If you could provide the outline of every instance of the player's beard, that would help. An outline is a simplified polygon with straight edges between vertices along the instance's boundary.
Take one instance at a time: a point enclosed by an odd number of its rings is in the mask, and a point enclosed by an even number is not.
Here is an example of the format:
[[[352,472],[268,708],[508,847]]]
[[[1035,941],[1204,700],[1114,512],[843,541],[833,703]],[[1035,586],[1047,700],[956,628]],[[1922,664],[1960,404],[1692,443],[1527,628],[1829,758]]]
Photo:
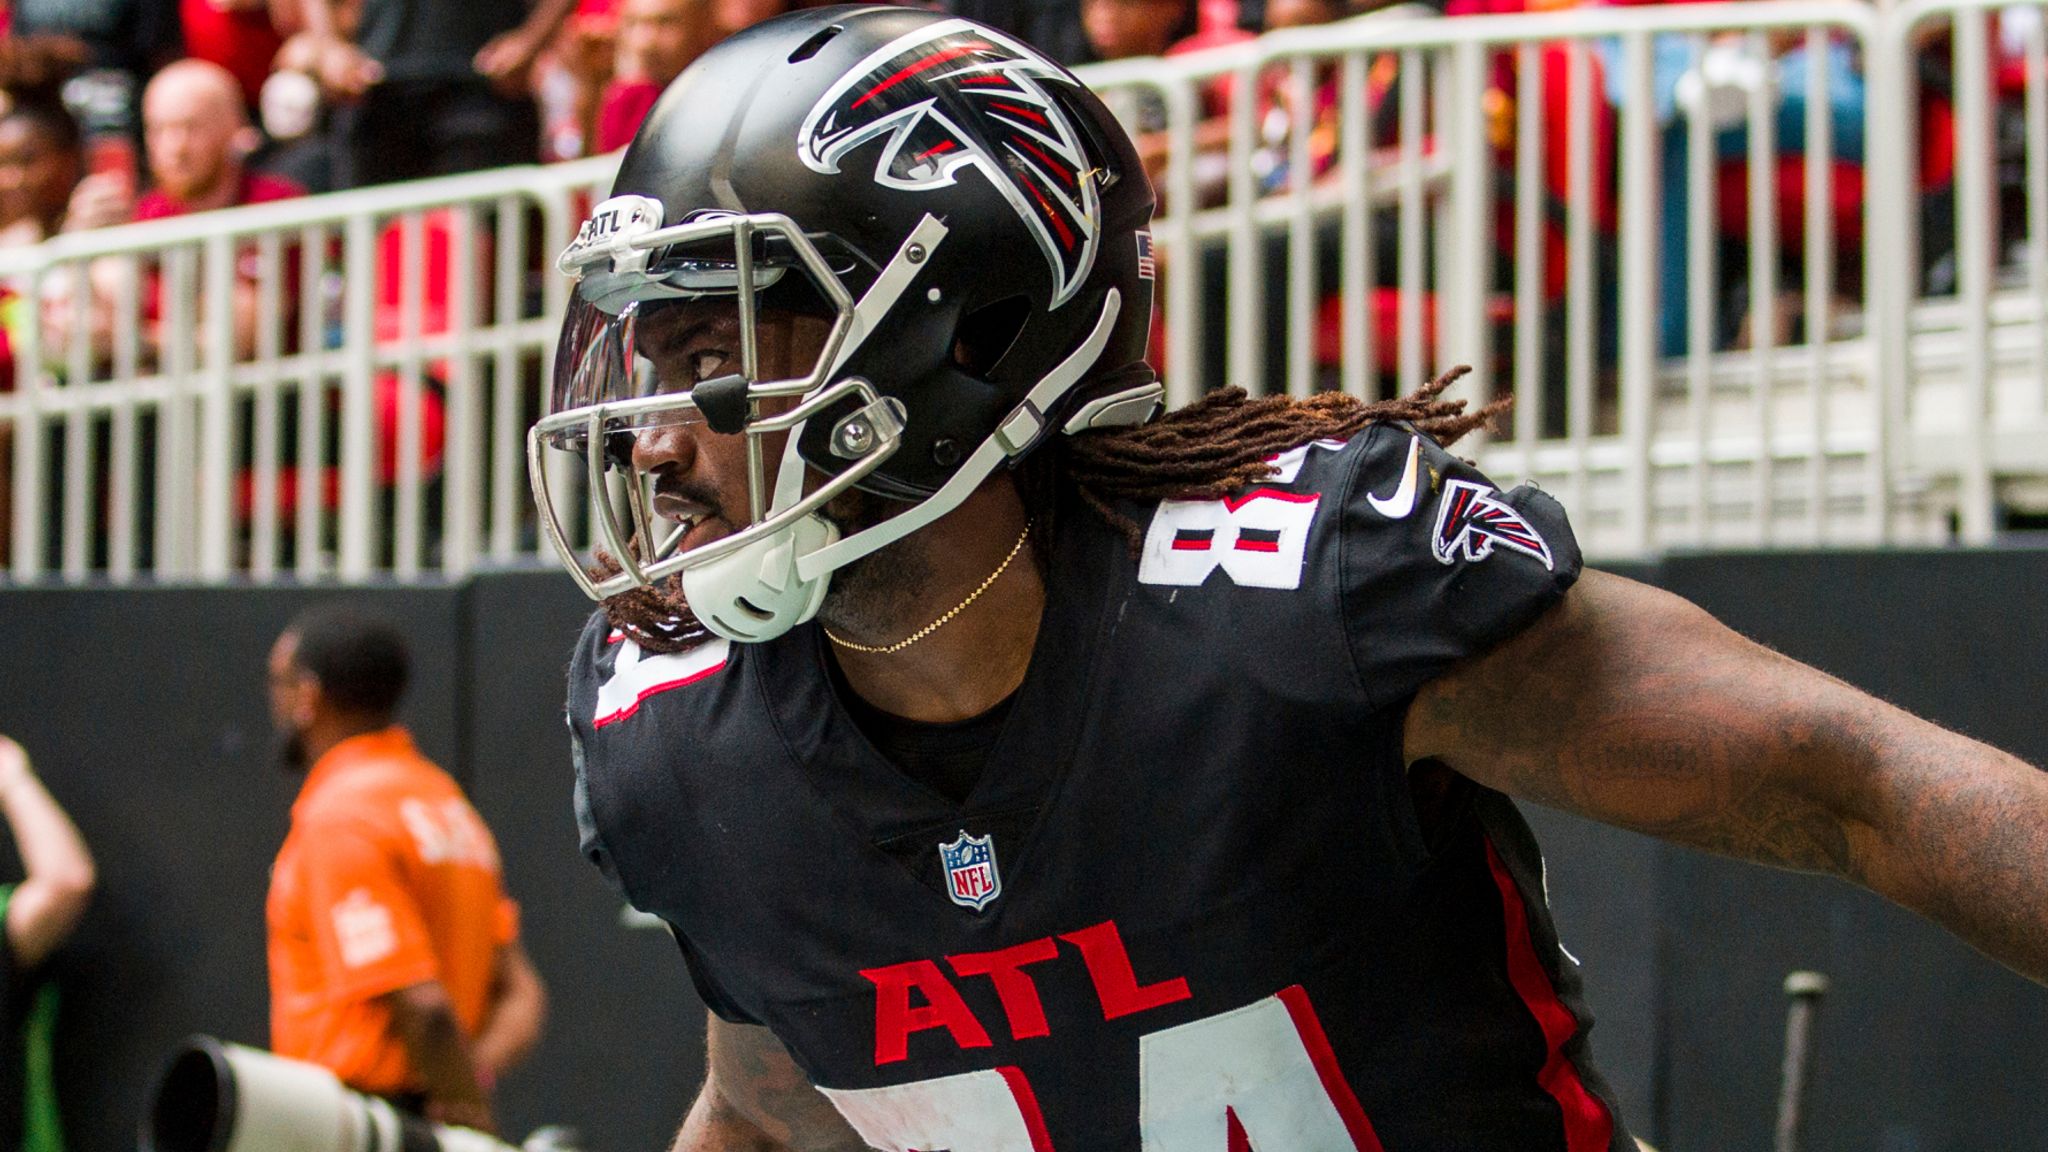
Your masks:
[[[834,572],[818,618],[835,633],[860,643],[881,644],[892,641],[928,622],[914,617],[922,608],[934,580],[925,533],[915,532]],[[876,525],[910,507],[854,488],[830,503],[824,511],[844,538]]]

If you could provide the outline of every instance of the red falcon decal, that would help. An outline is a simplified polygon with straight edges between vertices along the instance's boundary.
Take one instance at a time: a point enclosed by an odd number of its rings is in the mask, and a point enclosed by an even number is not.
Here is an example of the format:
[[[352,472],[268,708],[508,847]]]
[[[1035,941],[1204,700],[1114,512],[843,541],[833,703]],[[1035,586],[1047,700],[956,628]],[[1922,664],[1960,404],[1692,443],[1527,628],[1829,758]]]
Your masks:
[[[1464,559],[1475,562],[1488,558],[1497,543],[1540,560],[1548,570],[1555,567],[1548,544],[1520,513],[1498,497],[1496,490],[1487,485],[1461,480],[1449,481],[1441,500],[1432,543],[1435,557],[1448,566],[1462,553]]]
[[[1077,130],[1062,107],[1049,96],[1044,83],[1073,84],[1070,77],[1025,45],[963,20],[938,23],[900,38],[871,54],[832,86],[810,111],[799,132],[799,158],[815,172],[834,175],[847,152],[877,138],[887,138],[873,175],[877,183],[911,192],[952,186],[963,168],[978,168],[1024,221],[1053,269],[1055,308],[1071,297],[1093,265],[1099,229],[1099,200]]]

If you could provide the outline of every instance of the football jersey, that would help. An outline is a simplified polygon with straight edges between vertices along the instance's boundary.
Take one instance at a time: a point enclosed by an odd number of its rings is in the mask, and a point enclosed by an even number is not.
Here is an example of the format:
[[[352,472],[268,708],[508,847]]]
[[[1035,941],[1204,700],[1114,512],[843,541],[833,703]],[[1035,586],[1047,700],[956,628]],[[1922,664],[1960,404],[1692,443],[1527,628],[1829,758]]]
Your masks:
[[[569,703],[584,851],[636,906],[670,925],[706,1004],[726,1020],[767,1026],[866,1141],[876,1149],[969,1152],[1314,1152],[1343,1149],[1598,1152],[1633,1150],[1589,1058],[1574,969],[1551,928],[1535,841],[1507,798],[1461,780],[1450,812],[1426,826],[1417,814],[1402,750],[1403,712],[1422,683],[1525,626],[1563,595],[1580,570],[1576,544],[1558,503],[1530,486],[1506,493],[1407,425],[1389,423],[1279,455],[1270,480],[1226,499],[1123,504],[1143,544],[1069,494],[1055,512],[1045,612],[1030,665],[978,784],[958,805],[899,772],[868,744],[833,691],[824,639],[815,624],[755,646],[713,639],[680,654],[650,655],[594,617],[573,657]]]

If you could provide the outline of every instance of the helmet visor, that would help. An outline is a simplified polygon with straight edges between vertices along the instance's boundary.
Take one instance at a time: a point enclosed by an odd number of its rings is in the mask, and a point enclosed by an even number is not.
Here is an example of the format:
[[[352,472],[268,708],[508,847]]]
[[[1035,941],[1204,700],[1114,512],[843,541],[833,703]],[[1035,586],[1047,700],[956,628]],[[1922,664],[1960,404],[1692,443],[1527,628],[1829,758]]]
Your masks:
[[[691,371],[691,365],[713,365],[712,357],[681,358],[689,363],[662,363],[640,342],[644,308],[660,308],[659,303],[628,302],[613,313],[577,294],[569,304],[557,348],[550,398],[550,412],[603,408],[603,432],[628,434],[637,429],[702,422],[688,392],[703,378]],[[547,435],[551,447],[581,449],[587,434],[587,425],[577,424],[551,430]]]

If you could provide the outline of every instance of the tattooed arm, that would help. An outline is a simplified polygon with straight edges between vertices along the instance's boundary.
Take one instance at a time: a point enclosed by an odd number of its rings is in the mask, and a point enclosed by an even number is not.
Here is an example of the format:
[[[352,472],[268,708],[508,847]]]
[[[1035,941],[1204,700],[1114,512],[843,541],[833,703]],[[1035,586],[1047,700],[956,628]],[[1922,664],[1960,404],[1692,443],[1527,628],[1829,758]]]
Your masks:
[[[825,1098],[813,1088],[776,1037],[766,1028],[731,1024],[707,1013],[707,1077],[670,1152],[855,1152],[866,1147]]]
[[[1533,801],[1707,850],[1778,866],[1843,876],[1933,918],[1980,949],[2036,980],[2048,982],[2048,775],[2005,753],[1928,723],[1737,635],[1677,596],[1590,570],[1563,600],[1523,633],[1424,687],[1407,712],[1407,760],[1435,759],[1481,783]]]

